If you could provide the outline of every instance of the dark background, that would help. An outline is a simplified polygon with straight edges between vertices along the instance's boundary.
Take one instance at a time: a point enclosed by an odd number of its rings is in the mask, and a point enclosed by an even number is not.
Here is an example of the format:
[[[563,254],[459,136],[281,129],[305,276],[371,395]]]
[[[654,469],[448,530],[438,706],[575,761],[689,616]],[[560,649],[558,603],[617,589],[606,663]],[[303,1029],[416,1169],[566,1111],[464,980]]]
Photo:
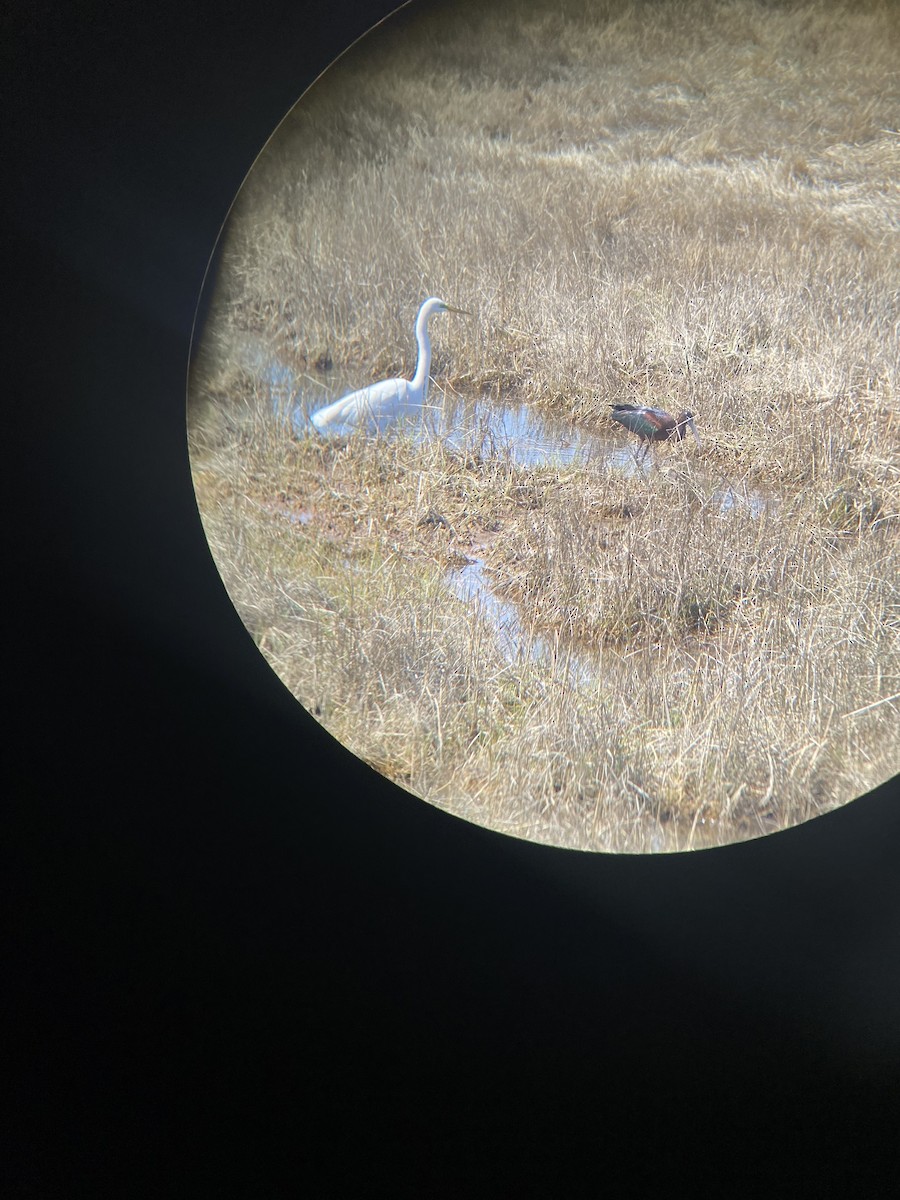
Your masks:
[[[4,972],[8,1195],[281,1194],[273,1179],[287,1169],[294,1191],[320,1196],[593,1195],[609,1187],[633,1196],[686,1183],[695,1194],[881,1195],[897,1164],[900,1087],[898,820],[889,787],[797,830],[729,849],[655,858],[586,855],[530,845],[469,826],[402,793],[352,759],[297,706],[251,643],[214,569],[194,503],[185,441],[184,396],[191,327],[206,264],[231,200],[267,136],[317,73],[391,4],[317,0],[313,3],[195,4],[180,10],[91,4],[4,8],[6,322],[13,373],[7,385],[5,623],[10,701],[4,727],[11,785],[5,807],[11,949]]]

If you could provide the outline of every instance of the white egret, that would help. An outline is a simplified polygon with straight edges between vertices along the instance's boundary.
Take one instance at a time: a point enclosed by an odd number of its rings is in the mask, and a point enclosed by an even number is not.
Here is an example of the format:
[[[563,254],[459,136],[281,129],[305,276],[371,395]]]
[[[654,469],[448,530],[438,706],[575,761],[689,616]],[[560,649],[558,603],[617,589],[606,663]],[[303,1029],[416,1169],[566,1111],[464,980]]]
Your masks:
[[[468,315],[467,311],[450,305],[435,296],[425,300],[419,310],[415,324],[415,334],[418,350],[416,369],[412,379],[398,378],[380,381],[345,396],[311,414],[311,420],[318,432],[344,432],[363,426],[373,433],[397,417],[421,411],[425,405],[431,360],[431,345],[428,330],[428,321],[435,313],[452,312]]]

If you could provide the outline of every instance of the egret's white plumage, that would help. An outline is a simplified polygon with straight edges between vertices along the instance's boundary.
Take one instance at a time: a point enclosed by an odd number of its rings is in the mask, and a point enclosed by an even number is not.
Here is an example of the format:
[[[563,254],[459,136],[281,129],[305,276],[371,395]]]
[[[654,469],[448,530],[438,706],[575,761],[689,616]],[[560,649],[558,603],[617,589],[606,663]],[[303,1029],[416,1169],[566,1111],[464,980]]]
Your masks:
[[[416,369],[412,379],[397,378],[381,381],[347,395],[312,414],[311,420],[316,429],[321,433],[348,432],[361,427],[374,433],[401,415],[409,415],[422,411],[426,400],[431,358],[431,345],[428,330],[428,321],[433,314],[444,312],[465,313],[436,297],[430,297],[420,306],[415,325],[415,334],[418,350]]]

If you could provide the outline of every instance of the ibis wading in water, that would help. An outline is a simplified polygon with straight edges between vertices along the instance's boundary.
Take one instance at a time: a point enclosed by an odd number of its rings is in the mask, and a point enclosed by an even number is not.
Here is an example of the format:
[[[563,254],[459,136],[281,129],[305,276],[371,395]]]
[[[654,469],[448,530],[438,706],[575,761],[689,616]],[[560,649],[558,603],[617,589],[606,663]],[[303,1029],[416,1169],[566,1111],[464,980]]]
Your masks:
[[[695,427],[692,412],[682,412],[677,418],[664,411],[649,407],[639,407],[623,404],[612,405],[611,418],[637,435],[643,444],[642,461],[653,442],[683,439],[688,428],[699,445],[700,439]]]
[[[375,433],[397,417],[419,413],[425,406],[431,359],[431,346],[428,329],[429,318],[438,313],[453,312],[468,315],[466,311],[455,307],[436,297],[425,300],[419,310],[415,324],[415,334],[418,350],[416,368],[412,379],[398,378],[381,381],[351,393],[312,414],[311,421],[320,433],[348,432],[354,429],[362,428]]]

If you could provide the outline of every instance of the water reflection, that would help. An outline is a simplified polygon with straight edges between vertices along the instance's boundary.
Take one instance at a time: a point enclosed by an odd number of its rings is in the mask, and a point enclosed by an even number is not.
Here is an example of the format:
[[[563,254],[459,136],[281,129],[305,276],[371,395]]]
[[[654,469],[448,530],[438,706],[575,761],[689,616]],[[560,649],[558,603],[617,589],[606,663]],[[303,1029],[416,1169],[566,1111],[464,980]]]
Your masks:
[[[496,397],[462,398],[433,390],[431,403],[421,409],[387,421],[379,432],[411,437],[415,442],[438,437],[456,452],[501,458],[521,467],[561,467],[599,463],[608,470],[633,477],[652,469],[640,462],[634,445],[604,433],[592,432],[539,412],[524,402],[505,401]],[[331,379],[327,385],[306,376],[304,389],[297,392],[290,422],[300,437],[311,432],[309,414],[348,391]],[[761,492],[725,483],[711,491],[711,500],[722,516],[747,507],[753,517],[761,517],[774,503],[773,499]]]
[[[387,436],[408,436],[416,441],[437,438],[459,453],[502,458],[525,468],[599,463],[607,470],[635,477],[649,468],[640,464],[633,445],[542,414],[525,403],[490,397],[462,398],[432,387],[430,405],[386,422],[380,432]],[[332,368],[325,377],[296,373],[265,345],[249,342],[240,352],[241,363],[254,372],[267,389],[269,406],[298,437],[321,436],[310,423],[310,414],[357,387],[360,381]],[[539,661],[560,664],[559,648],[552,648],[545,639],[524,634],[515,605],[499,598],[491,589],[484,562],[476,557],[462,568],[449,571],[446,584],[460,598],[480,606],[494,630],[501,650],[512,662],[524,653]],[[723,479],[719,486],[699,468],[693,471],[719,517],[748,511],[753,518],[763,517],[777,502],[773,497]],[[565,655],[572,681],[592,678],[597,673],[583,656]]]
[[[586,465],[593,462],[618,473],[634,477],[649,468],[640,465],[634,445],[603,433],[591,432],[538,412],[526,403],[491,397],[461,398],[432,386],[431,402],[422,408],[379,423],[379,433],[390,436],[407,436],[418,442],[437,437],[457,452],[499,457],[523,467]],[[262,344],[249,342],[240,352],[243,363],[258,374],[268,389],[271,408],[288,423],[297,436],[321,436],[310,423],[310,414],[359,386],[359,379],[333,369],[324,377],[297,373]],[[747,508],[754,518],[763,516],[776,502],[764,493],[725,482],[710,493],[721,516]],[[333,436],[346,437],[348,431],[337,431]]]
[[[628,447],[612,446],[603,438],[565,422],[547,417],[523,402],[505,402],[493,397],[467,400],[447,396],[430,425],[433,435],[443,438],[448,445],[460,451],[474,451],[501,457],[519,466],[528,467],[581,465],[599,459],[630,474],[638,471],[637,459]]]
[[[562,467],[599,461],[630,476],[642,471],[633,448],[541,413],[524,402],[504,401],[495,397],[462,398],[433,388],[429,404],[419,409],[379,422],[379,433],[410,437],[416,441],[438,438],[454,451],[502,458],[521,467],[557,466]],[[352,389],[352,381],[345,388],[332,372],[327,383],[305,376],[302,387],[291,390],[291,424],[297,436],[306,436],[313,430],[309,415]],[[280,404],[284,402],[284,378],[279,370],[277,384],[270,382],[273,400]],[[337,430],[334,436],[339,439],[348,436],[347,430]]]
[[[577,654],[567,647],[562,647],[539,635],[527,634],[523,628],[515,604],[502,599],[492,590],[487,578],[485,563],[481,558],[474,558],[463,567],[450,570],[446,576],[446,583],[452,593],[462,600],[473,605],[478,613],[486,618],[493,632],[502,654],[512,664],[526,657],[538,664],[551,668],[570,685],[590,683],[597,678],[597,668],[590,655]]]
[[[515,606],[511,603],[500,599],[491,589],[486,578],[484,560],[478,558],[470,560],[464,567],[451,569],[445,577],[449,588],[458,598],[473,605],[478,612],[486,617],[493,630],[499,647],[504,655],[512,663],[521,656],[523,647],[523,631]]]

